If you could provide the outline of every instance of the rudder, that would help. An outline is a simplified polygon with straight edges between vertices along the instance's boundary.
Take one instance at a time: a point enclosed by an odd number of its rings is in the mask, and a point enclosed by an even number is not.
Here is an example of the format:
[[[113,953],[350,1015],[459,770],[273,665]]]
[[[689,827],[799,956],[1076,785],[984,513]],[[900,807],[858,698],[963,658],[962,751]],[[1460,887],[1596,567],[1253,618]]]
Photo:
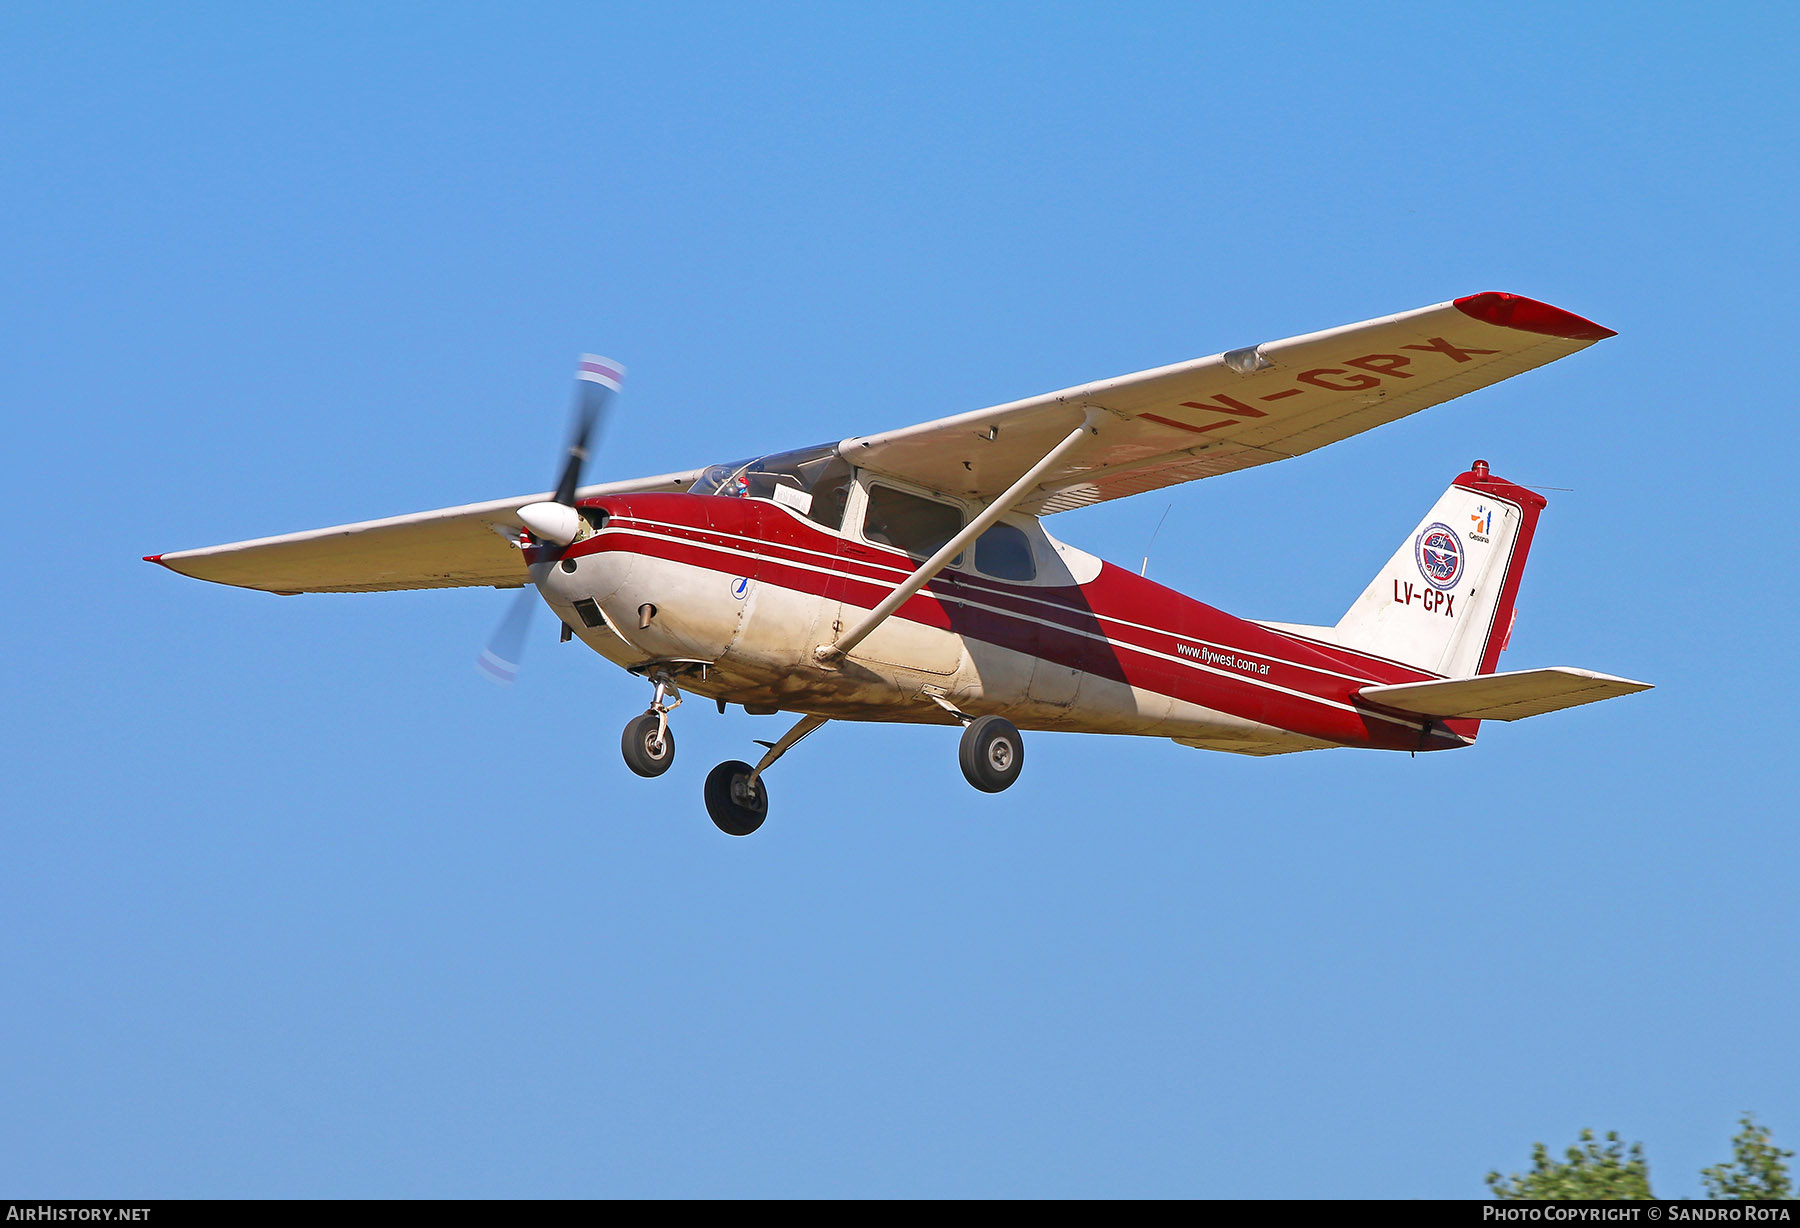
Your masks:
[[[1537,522],[1546,500],[1534,492],[1492,476],[1486,462],[1478,460],[1451,485],[1332,630],[1329,639],[1342,646],[1450,678],[1492,673],[1511,628],[1515,599]]]

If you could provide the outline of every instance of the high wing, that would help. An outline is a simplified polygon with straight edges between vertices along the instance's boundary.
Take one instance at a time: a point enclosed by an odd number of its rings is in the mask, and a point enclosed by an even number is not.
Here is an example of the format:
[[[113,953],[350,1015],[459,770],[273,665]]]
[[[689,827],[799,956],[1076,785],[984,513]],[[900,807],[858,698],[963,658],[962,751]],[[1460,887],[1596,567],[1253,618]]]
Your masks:
[[[1614,333],[1578,316],[1527,298],[1490,292],[1396,315],[1098,382],[882,434],[844,440],[838,450],[853,464],[982,501],[994,500],[1059,447],[1065,452],[1012,505],[1031,513],[1055,512],[1299,455],[1573,353]],[[526,580],[516,543],[517,508],[551,497],[537,494],[160,555],[149,560],[195,578],[280,593],[380,591],[478,585],[517,586]],[[647,491],[685,491],[703,474],[696,471],[580,488],[579,497]],[[1063,448],[1071,432],[1098,418],[1098,435],[1076,448]]]
[[[992,500],[1037,463],[1094,408],[1106,411],[1097,439],[1067,455],[1017,506],[1024,512],[1056,512],[1300,455],[1553,361],[1615,333],[1553,306],[1515,295],[1487,292],[1417,310],[1084,385],[886,433],[845,439],[839,450],[851,463],[974,500]]]
[[[285,594],[308,592],[364,592],[487,585],[516,588],[529,580],[517,543],[517,509],[553,497],[547,492],[147,557],[183,575],[230,585]],[[702,469],[688,472],[579,488],[577,498],[648,491],[685,492],[701,475]]]

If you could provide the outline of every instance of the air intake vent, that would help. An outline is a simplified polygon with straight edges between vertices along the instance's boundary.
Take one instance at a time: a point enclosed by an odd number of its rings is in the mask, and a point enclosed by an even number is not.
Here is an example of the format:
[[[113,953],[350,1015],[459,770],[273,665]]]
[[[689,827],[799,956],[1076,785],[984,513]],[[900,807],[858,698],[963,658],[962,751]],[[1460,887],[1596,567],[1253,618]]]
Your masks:
[[[607,626],[605,618],[594,599],[588,598],[575,601],[572,606],[587,628],[601,628]]]

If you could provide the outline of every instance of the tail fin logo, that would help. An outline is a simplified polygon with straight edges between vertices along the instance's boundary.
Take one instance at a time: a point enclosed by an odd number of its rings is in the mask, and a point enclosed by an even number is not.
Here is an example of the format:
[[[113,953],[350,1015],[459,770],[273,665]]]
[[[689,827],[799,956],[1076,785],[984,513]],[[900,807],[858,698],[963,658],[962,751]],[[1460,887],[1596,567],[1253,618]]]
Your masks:
[[[1476,512],[1471,515],[1470,519],[1472,523],[1471,538],[1476,541],[1487,542],[1491,531],[1492,511],[1484,505],[1478,505]]]
[[[1415,556],[1418,567],[1424,579],[1436,589],[1449,590],[1455,586],[1463,571],[1464,550],[1460,539],[1450,527],[1441,523],[1433,523],[1420,532],[1415,541]]]

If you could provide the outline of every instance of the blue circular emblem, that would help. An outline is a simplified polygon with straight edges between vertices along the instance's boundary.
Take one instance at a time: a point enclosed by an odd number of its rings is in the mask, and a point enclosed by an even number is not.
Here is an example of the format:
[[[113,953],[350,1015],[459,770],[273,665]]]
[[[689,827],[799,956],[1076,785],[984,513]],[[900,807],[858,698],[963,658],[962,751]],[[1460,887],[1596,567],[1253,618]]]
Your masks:
[[[1433,523],[1420,532],[1415,541],[1415,555],[1418,567],[1425,580],[1436,589],[1447,590],[1455,586],[1463,571],[1464,553],[1462,544],[1454,531],[1443,523]]]
[[[731,592],[734,598],[742,601],[747,595],[749,583],[749,579],[739,577],[732,580],[731,585]]]

